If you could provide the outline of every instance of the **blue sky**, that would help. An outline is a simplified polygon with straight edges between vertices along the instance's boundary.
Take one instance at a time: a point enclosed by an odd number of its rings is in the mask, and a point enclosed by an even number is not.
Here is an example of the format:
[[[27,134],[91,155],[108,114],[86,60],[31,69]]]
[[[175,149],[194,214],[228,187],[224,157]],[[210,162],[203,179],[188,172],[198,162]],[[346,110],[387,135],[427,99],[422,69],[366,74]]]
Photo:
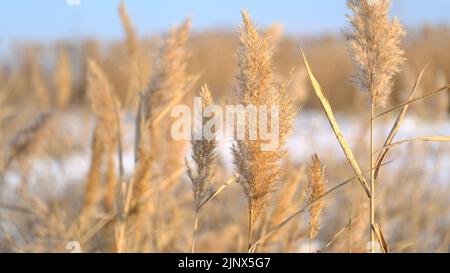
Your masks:
[[[235,28],[240,22],[239,10],[246,7],[261,26],[268,25],[273,22],[282,22],[288,32],[299,33],[312,33],[332,31],[338,31],[346,26],[345,16],[347,12],[345,0],[233,0],[127,0],[126,4],[139,33],[143,35],[163,31],[180,22],[188,15],[192,15],[195,29],[199,30],[211,27],[226,27]],[[121,37],[122,31],[117,13],[117,6],[121,0],[81,0],[81,6],[69,6],[65,0],[13,0],[0,2],[0,41],[4,44],[14,40],[27,40],[34,39],[45,40],[61,38],[74,38],[88,36],[111,39]],[[425,23],[450,23],[450,0],[393,0],[393,13],[397,15],[406,26],[415,26]]]

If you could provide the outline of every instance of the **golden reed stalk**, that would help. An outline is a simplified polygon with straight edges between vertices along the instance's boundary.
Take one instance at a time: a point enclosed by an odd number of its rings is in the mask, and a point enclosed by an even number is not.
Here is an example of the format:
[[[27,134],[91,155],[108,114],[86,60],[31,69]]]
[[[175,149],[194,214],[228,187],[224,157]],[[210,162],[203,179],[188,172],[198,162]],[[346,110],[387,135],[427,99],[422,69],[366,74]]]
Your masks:
[[[400,67],[404,60],[404,53],[400,46],[401,38],[405,36],[405,32],[396,18],[389,20],[390,0],[348,0],[348,7],[354,12],[353,16],[348,16],[353,29],[347,33],[348,46],[352,57],[359,69],[354,74],[353,79],[358,88],[363,91],[368,92],[370,97],[371,116],[370,125],[370,167],[371,171],[370,184],[370,248],[371,252],[375,252],[375,168],[376,161],[374,153],[374,144],[375,119],[377,107],[385,107],[393,86],[393,78],[400,71]]]
[[[247,197],[249,209],[248,250],[250,251],[252,243],[253,224],[270,203],[270,197],[281,174],[279,163],[285,156],[284,143],[291,130],[294,117],[293,104],[293,99],[286,95],[287,84],[277,85],[274,80],[272,62],[273,52],[267,39],[260,36],[247,11],[242,11],[243,23],[240,32],[239,69],[236,77],[237,81],[235,92],[242,105],[266,106],[277,105],[280,111],[279,116],[279,147],[273,151],[262,151],[261,146],[265,142],[259,139],[254,141],[248,139],[235,141],[232,150],[235,168],[239,175],[238,181],[242,186]]]
[[[206,195],[207,188],[212,182],[216,158],[215,150],[217,146],[217,143],[214,135],[207,138],[203,135],[203,128],[213,117],[206,118],[204,116],[201,121],[201,127],[193,130],[202,130],[199,132],[194,132],[191,143],[192,148],[191,163],[188,158],[186,161],[187,173],[191,181],[195,204],[195,215],[194,230],[192,242],[191,252],[195,253],[195,245],[197,236],[198,220],[198,215]],[[200,93],[203,105],[202,110],[213,104],[213,99],[207,85],[204,85]],[[202,140],[197,140],[193,137],[197,133],[201,133],[202,137]],[[211,128],[215,132],[216,128]]]

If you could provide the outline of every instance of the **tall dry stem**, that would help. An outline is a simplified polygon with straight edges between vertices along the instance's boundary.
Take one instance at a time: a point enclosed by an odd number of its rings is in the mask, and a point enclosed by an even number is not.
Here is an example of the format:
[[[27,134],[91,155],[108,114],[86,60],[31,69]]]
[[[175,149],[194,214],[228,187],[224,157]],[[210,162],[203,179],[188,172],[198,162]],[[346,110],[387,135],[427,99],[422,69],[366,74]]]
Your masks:
[[[351,31],[347,33],[348,46],[352,57],[358,68],[357,72],[353,75],[353,80],[360,90],[368,92],[370,97],[370,167],[371,171],[370,184],[370,246],[371,252],[375,252],[375,169],[374,171],[375,164],[374,145],[375,117],[377,107],[384,107],[392,90],[394,76],[400,71],[400,67],[404,60],[404,53],[400,46],[401,39],[406,33],[395,17],[392,21],[389,18],[389,13],[391,2],[390,0],[348,0],[348,7],[353,11],[354,15],[348,17],[352,26]]]

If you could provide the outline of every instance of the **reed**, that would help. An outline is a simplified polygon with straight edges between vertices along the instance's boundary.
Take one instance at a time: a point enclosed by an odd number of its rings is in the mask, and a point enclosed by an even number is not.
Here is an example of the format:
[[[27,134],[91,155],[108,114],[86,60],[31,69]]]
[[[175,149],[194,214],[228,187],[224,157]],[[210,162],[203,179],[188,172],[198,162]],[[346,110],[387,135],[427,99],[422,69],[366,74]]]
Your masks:
[[[355,73],[353,77],[354,82],[359,89],[369,94],[370,104],[370,167],[371,171],[370,182],[370,246],[371,252],[375,252],[375,208],[376,204],[375,199],[375,167],[376,161],[374,152],[375,148],[375,141],[374,136],[376,111],[378,107],[385,107],[392,89],[394,76],[400,71],[400,67],[405,60],[403,51],[400,46],[401,40],[406,34],[401,25],[396,18],[389,20],[389,13],[391,1],[387,0],[367,1],[369,0],[348,0],[348,6],[354,13],[349,19],[353,29],[347,33],[347,38],[349,50],[352,57],[359,69]]]
[[[136,144],[135,151],[136,162],[139,158],[141,153],[147,153],[158,154],[159,150],[156,142],[152,142],[151,139],[159,136],[159,134],[166,133],[170,128],[164,128],[165,124],[162,125],[158,123],[167,115],[167,109],[180,101],[186,93],[189,86],[189,78],[187,70],[187,62],[189,54],[185,48],[189,35],[191,20],[187,19],[179,28],[173,28],[169,36],[167,37],[163,46],[160,50],[160,59],[157,63],[154,74],[147,88],[140,98],[139,107],[136,122]],[[172,150],[179,148],[175,143],[171,143],[167,148]]]
[[[117,111],[119,102],[107,78],[104,73],[95,61],[89,59],[87,79],[88,77],[87,91],[91,107],[96,117],[96,128],[93,140],[91,165],[89,173],[86,191],[85,209],[90,208],[94,205],[97,198],[98,185],[100,185],[101,173],[101,169],[104,159],[105,152],[107,157],[106,169],[106,174],[107,184],[105,200],[105,206],[107,210],[111,211],[114,203],[116,192],[117,179],[115,158],[118,140],[117,133],[120,129],[117,125]]]
[[[325,194],[325,187],[324,168],[318,156],[314,155],[312,159],[309,171],[309,178],[307,191],[308,197],[308,203],[310,204],[309,211],[310,218],[309,219],[309,223],[310,227],[309,231],[310,247],[310,252],[312,252],[312,241],[317,237],[320,227],[320,220],[322,212],[324,205],[324,200],[320,198]]]
[[[58,108],[65,108],[69,104],[72,97],[72,83],[73,81],[72,76],[72,72],[70,58],[66,46],[60,46],[58,50],[58,57],[57,62],[54,73],[54,81],[57,93],[56,95],[57,101],[56,103]]]
[[[195,213],[194,228],[191,251],[193,254],[195,251],[195,245],[197,237],[197,233],[199,214],[202,204],[205,199],[205,195],[209,186],[212,182],[214,175],[214,170],[216,158],[216,154],[215,152],[217,145],[214,133],[215,133],[216,128],[212,128],[213,135],[208,136],[204,136],[203,131],[208,122],[214,119],[214,115],[208,118],[202,116],[204,115],[201,112],[202,118],[199,128],[194,128],[194,132],[191,139],[192,154],[190,160],[186,158],[186,163],[187,173],[191,181],[195,204]],[[204,85],[200,93],[200,97],[202,98],[203,109],[213,104],[213,99],[207,85]],[[197,133],[203,137],[200,141],[195,136]]]
[[[377,240],[382,252],[446,252],[449,244],[450,189],[446,171],[450,139],[447,130],[450,59],[447,46],[450,42],[450,28],[433,26],[413,30],[404,46],[409,60],[406,71],[399,71],[404,59],[400,41],[404,33],[399,23],[388,16],[390,0],[354,0],[349,2],[350,23],[344,39],[336,34],[300,38],[308,57],[304,65],[299,63],[298,40],[290,32],[283,35],[281,25],[277,23],[259,31],[246,11],[242,11],[243,23],[239,33],[215,30],[190,33],[190,20],[162,35],[139,36],[139,28],[122,0],[117,13],[123,28],[123,40],[110,42],[98,39],[59,41],[55,44],[43,41],[14,43],[10,54],[0,62],[0,252],[63,252],[80,242],[83,252],[241,252],[301,252],[309,248],[310,252],[372,252]],[[222,140],[219,130],[212,138],[176,142],[171,134],[174,119],[170,111],[178,104],[190,106],[198,88],[205,107],[212,104],[266,107],[279,106],[280,144],[273,152],[261,149],[269,141],[257,139]],[[295,119],[296,135],[287,141],[294,118],[294,109],[304,109],[305,115]],[[213,116],[201,117],[197,125],[209,129]],[[304,158],[311,149],[320,151],[321,157]],[[247,108],[246,121],[254,121],[253,109]],[[336,138],[326,135],[327,119]],[[343,153],[337,155],[331,145],[340,145]],[[448,135],[424,134],[433,129]],[[357,71],[352,76],[353,86],[347,84],[353,68]],[[398,72],[404,72],[402,81],[397,81]],[[259,115],[258,126],[267,119]],[[362,168],[368,159],[372,168]],[[368,245],[369,227],[372,238]],[[233,143],[231,151],[224,147]],[[371,155],[366,158],[371,143]],[[130,129],[136,125],[135,135]],[[413,111],[414,118],[407,117]]]
[[[236,171],[239,175],[238,181],[242,186],[247,197],[249,213],[248,236],[248,250],[251,251],[252,243],[253,225],[258,218],[270,203],[270,195],[275,189],[276,184],[281,174],[279,162],[285,157],[284,143],[291,130],[294,114],[292,104],[294,100],[286,95],[287,84],[277,85],[273,79],[272,50],[266,38],[260,36],[247,11],[242,11],[243,24],[240,31],[239,70],[236,77],[237,81],[235,92],[241,104],[245,106],[252,105],[257,107],[264,106],[277,105],[280,111],[279,138],[279,147],[273,151],[262,151],[261,145],[265,143],[261,139],[254,141],[249,139],[248,134],[245,140],[236,140],[232,148],[233,159]]]
[[[151,66],[145,63],[151,61],[145,59],[142,53],[142,47],[140,47],[140,43],[137,32],[129,15],[125,5],[125,1],[122,1],[119,6],[118,10],[122,25],[126,36],[125,39],[125,45],[127,52],[127,60],[126,64],[128,68],[127,71],[127,92],[124,104],[125,108],[135,108],[137,101],[139,92],[143,92],[148,82],[147,82],[150,77],[149,72],[144,66],[144,63],[147,67]]]
[[[126,35],[126,44],[129,56],[134,57],[136,56],[138,49],[138,38],[132,22],[130,17],[127,11],[124,0],[122,1],[119,6],[119,13],[122,25],[125,31]]]

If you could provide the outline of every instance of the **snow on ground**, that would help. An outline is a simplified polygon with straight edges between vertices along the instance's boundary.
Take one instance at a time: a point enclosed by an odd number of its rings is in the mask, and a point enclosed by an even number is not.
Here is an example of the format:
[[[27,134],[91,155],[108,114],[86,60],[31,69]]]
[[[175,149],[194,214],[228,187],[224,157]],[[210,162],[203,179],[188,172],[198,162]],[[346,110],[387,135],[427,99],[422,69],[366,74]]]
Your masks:
[[[80,144],[83,148],[57,161],[49,158],[41,158],[32,162],[32,168],[30,174],[30,181],[32,185],[45,180],[54,182],[52,188],[55,194],[64,189],[67,184],[83,181],[87,174],[90,162],[90,152],[89,137],[93,127],[92,119],[87,121],[74,115],[68,115],[67,119],[71,122],[65,122],[67,131],[75,139],[85,139],[85,143]],[[345,160],[344,155],[324,114],[317,111],[303,111],[296,120],[293,135],[288,139],[287,147],[293,160],[297,162],[304,162],[309,159],[314,152],[323,156],[328,160]],[[450,182],[450,143],[416,143],[420,147],[427,147],[426,164],[424,168],[435,173],[437,161],[439,165],[439,173],[434,175],[438,181],[446,183]],[[438,123],[425,122],[415,117],[408,117],[404,122],[395,140],[397,140],[421,136],[450,136],[450,120]],[[368,139],[368,132],[362,120],[353,119],[343,116],[337,116],[338,121],[345,136],[353,149]],[[231,155],[229,151],[231,141],[222,141],[219,145],[219,152],[221,159],[230,171],[232,170]],[[131,174],[134,167],[133,145],[125,145],[124,162],[126,174]],[[125,133],[124,138],[124,143],[133,143],[134,137],[134,126],[132,118],[126,116],[124,128]],[[391,129],[393,120],[387,123],[378,124],[377,138],[384,139]],[[20,177],[16,170],[13,169],[5,174],[5,179],[9,184],[14,185],[19,183]],[[411,149],[411,144],[406,144],[395,148],[394,153],[401,157],[407,157]],[[388,168],[397,168],[402,167],[394,163]]]

